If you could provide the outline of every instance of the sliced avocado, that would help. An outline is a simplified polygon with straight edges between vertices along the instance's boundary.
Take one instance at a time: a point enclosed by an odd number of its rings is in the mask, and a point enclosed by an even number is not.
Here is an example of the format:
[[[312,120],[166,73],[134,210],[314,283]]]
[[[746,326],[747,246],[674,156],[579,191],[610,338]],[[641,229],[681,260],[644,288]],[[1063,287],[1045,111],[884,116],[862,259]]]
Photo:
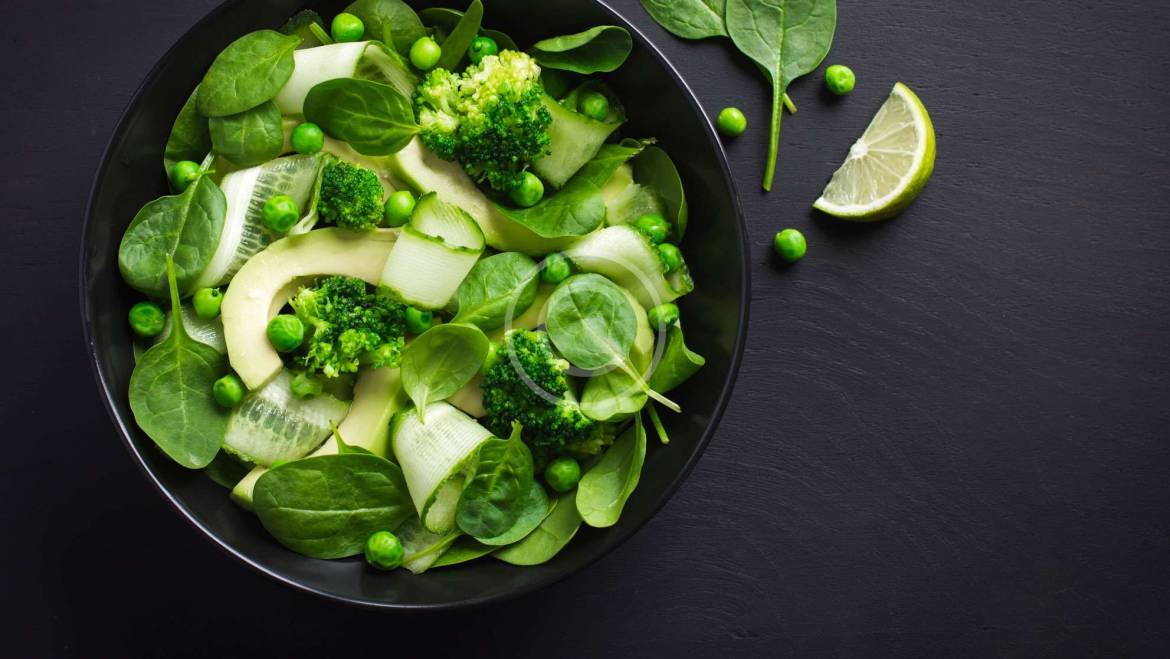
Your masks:
[[[532,169],[546,182],[559,189],[588,162],[595,157],[610,135],[621,125],[620,121],[609,123],[597,121],[569,109],[546,95],[544,99],[544,107],[549,110],[553,120],[549,130],[550,135],[549,154],[532,163]]]
[[[355,231],[331,228],[281,239],[250,259],[233,278],[224,296],[221,311],[228,356],[232,367],[250,390],[259,389],[284,368],[281,358],[269,342],[266,333],[267,325],[306,278],[323,275],[347,275],[376,285],[399,232],[392,230]]]

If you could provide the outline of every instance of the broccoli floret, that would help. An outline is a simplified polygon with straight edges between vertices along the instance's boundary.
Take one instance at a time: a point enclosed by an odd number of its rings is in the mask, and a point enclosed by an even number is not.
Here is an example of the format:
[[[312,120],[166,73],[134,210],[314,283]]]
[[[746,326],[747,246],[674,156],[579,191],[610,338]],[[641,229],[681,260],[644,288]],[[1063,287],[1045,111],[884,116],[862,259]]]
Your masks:
[[[387,295],[367,291],[367,284],[360,279],[342,276],[332,276],[321,279],[315,287],[303,289],[289,302],[311,333],[303,353],[297,358],[309,372],[320,372],[330,377],[356,372],[361,364],[376,367],[396,366],[403,346],[405,307]]]
[[[547,152],[552,116],[542,104],[544,91],[540,81],[540,68],[528,54],[506,50],[496,55],[484,57],[479,64],[470,66],[460,75],[444,69],[433,70],[417,86],[414,98],[423,143],[442,158],[460,162],[469,175],[501,192],[509,192],[520,186],[525,169],[531,161]]]
[[[318,208],[322,220],[344,228],[359,229],[370,229],[375,227],[383,216],[383,190],[377,173],[369,169],[343,161],[335,161],[326,165],[322,177]]]
[[[598,454],[614,440],[616,428],[612,424],[596,422],[583,414],[573,392],[568,375],[569,363],[556,354],[546,333],[541,331],[513,330],[507,334],[499,351],[499,359],[485,373],[482,387],[487,428],[501,438],[508,435],[514,422],[519,422],[523,428],[521,437],[530,447],[538,464],[545,464],[557,455],[568,454],[583,458]]]

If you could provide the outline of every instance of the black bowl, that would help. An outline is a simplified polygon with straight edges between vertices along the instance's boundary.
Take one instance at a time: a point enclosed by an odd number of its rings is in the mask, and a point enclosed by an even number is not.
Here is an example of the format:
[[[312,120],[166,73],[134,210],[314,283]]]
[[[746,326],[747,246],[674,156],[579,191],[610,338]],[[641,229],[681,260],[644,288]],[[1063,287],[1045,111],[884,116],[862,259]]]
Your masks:
[[[109,144],[93,188],[87,214],[81,259],[82,312],[87,340],[104,400],[129,450],[164,496],[198,529],[232,555],[277,580],[326,597],[359,605],[403,609],[454,608],[503,599],[547,585],[594,561],[634,534],[666,501],[689,471],[713,434],[730,395],[744,343],[749,297],[746,231],[725,156],[708,120],[680,76],[647,39],[604,3],[582,0],[492,1],[486,23],[505,30],[523,43],[600,24],[624,24],[636,38],[634,51],[626,64],[609,79],[629,108],[630,120],[623,132],[629,136],[655,136],[680,167],[690,202],[690,224],[683,248],[697,284],[694,293],[682,300],[688,343],[708,358],[705,370],[671,395],[685,409],[682,415],[663,415],[672,439],[670,446],[651,446],[638,487],[615,526],[602,530],[586,528],[552,561],[536,567],[516,567],[488,559],[415,576],[407,572],[379,573],[368,569],[360,558],[336,561],[310,560],[278,546],[253,516],[230,502],[227,492],[199,472],[188,471],[167,459],[135,425],[126,396],[133,361],[126,312],[138,297],[120,279],[116,258],[120,237],[136,211],[149,200],[167,192],[161,168],[162,149],[176,114],[217,53],[236,37],[255,29],[276,27],[306,4],[328,16],[341,9],[342,3],[308,3],[301,0],[229,0],[196,25],[154,67],[130,103]]]

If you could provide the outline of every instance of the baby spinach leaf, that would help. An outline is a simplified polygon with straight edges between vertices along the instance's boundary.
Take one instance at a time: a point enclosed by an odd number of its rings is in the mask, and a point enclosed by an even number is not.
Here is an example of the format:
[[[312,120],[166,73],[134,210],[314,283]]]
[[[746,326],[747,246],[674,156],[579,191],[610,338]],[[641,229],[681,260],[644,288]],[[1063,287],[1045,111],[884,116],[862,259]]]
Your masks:
[[[204,473],[215,483],[230,490],[251,471],[255,465],[222,450],[216,456],[204,469]]]
[[[198,88],[198,111],[208,117],[226,116],[241,113],[275,97],[291,76],[294,68],[293,52],[301,42],[301,36],[285,35],[273,30],[262,30],[245,35],[233,42],[216,57]]]
[[[662,149],[655,146],[649,146],[631,161],[635,180],[654,189],[660,196],[666,208],[667,218],[671,223],[676,240],[681,240],[685,233],[688,217],[688,208],[684,190],[680,175],[669,155]]]
[[[187,334],[180,312],[180,300],[174,263],[168,254],[164,259],[171,304],[172,325],[174,329],[167,340],[151,347],[139,359],[131,375],[128,394],[131,410],[139,427],[169,456],[185,468],[198,469],[208,466],[220,452],[227,426],[228,414],[215,401],[212,394],[213,383],[226,371],[226,357],[213,348],[193,340]]]
[[[452,322],[473,324],[486,332],[503,326],[510,315],[516,317],[524,313],[534,301],[539,282],[539,268],[531,258],[518,252],[506,252],[488,257],[478,261],[460,285],[457,293],[458,311]]]
[[[174,123],[164,150],[164,167],[168,174],[176,162],[184,160],[199,162],[203,160],[211,149],[211,141],[207,118],[199,114],[197,107],[198,88],[196,88],[183,105]]]
[[[366,27],[367,38],[374,38],[389,34],[387,44],[392,46],[399,54],[406,55],[414,41],[427,35],[420,18],[411,7],[401,0],[357,0],[349,5],[345,10],[361,19]]]
[[[426,530],[422,525],[417,516],[412,515],[393,531],[398,537],[404,548],[402,567],[416,574],[423,573],[433,565],[441,556],[461,535],[457,532],[442,534],[436,534]]]
[[[449,36],[463,16],[463,12],[449,8],[424,8],[419,13],[419,17],[424,25],[435,29],[436,39],[443,41]],[[500,50],[520,50],[514,40],[508,35],[500,31],[481,27],[478,34],[494,39]]]
[[[584,474],[578,486],[576,501],[577,509],[586,524],[599,528],[609,527],[616,523],[626,502],[638,484],[647,448],[646,436],[640,415],[636,415],[632,427],[620,436],[595,465]]]
[[[451,566],[471,561],[491,553],[500,547],[484,544],[468,536],[461,535],[451,545],[430,567],[434,568]]]
[[[269,470],[256,482],[254,493],[254,506],[261,523],[283,546],[306,556],[325,559],[346,557],[361,553],[369,535],[376,531],[395,528],[415,513],[400,468],[387,460],[369,454],[347,453],[306,458],[294,461]]]
[[[474,462],[457,507],[456,523],[463,532],[477,539],[495,538],[508,531],[517,523],[526,504],[534,481],[532,455],[526,444],[520,439],[520,425],[515,423],[511,438],[507,440],[491,439],[484,442],[477,452]]]
[[[320,82],[309,91],[304,104],[304,113],[307,120],[318,124],[327,135],[349,143],[359,153],[370,156],[388,155],[403,149],[419,130],[410,100],[388,85],[371,81],[343,78]]]
[[[137,213],[124,234],[119,249],[119,269],[125,281],[132,287],[152,297],[163,298],[167,295],[167,258],[173,258],[180,291],[189,291],[197,278],[208,265],[218,245],[226,214],[226,200],[221,190],[208,176],[202,176],[181,194],[163,197],[148,203]]]
[[[403,387],[416,406],[420,420],[424,422],[424,412],[427,404],[448,398],[465,385],[476,375],[488,354],[490,342],[481,330],[473,325],[448,323],[431,327],[407,345],[401,354],[400,365]]]
[[[772,83],[772,117],[767,162],[763,182],[763,189],[771,190],[775,172],[783,98],[790,83],[797,78],[815,69],[828,53],[834,35],[836,23],[836,0],[726,0],[725,21],[728,33],[738,49],[761,66],[766,72]]]
[[[332,38],[328,36],[323,19],[316,11],[306,9],[298,12],[291,17],[279,30],[282,34],[299,36],[303,41],[297,46],[297,50],[333,43]]]
[[[553,510],[537,528],[522,540],[514,544],[503,548],[491,555],[495,558],[509,564],[525,566],[542,564],[550,560],[566,545],[573,539],[580,527],[582,520],[575,501],[577,489],[554,500]]]
[[[590,273],[572,276],[560,284],[549,298],[546,325],[550,339],[563,356],[579,368],[596,370],[624,363],[628,357],[637,331],[636,316],[622,288],[600,275]]]
[[[709,37],[728,36],[724,23],[724,8],[727,0],[641,0],[642,6],[658,24],[675,35],[685,39],[701,39]]]
[[[238,114],[221,117],[214,117],[209,120],[211,142],[216,153],[240,167],[249,167],[261,164],[279,156],[283,148],[284,138],[281,114],[275,103],[269,100],[251,109]]]
[[[484,9],[481,0],[473,0],[466,11],[452,29],[441,45],[441,56],[437,66],[449,70],[454,71],[467,55],[468,50],[473,40],[477,35],[481,27]]]
[[[640,384],[623,371],[615,369],[589,378],[583,390],[580,403],[582,411],[588,417],[597,421],[620,420],[641,410],[647,402],[647,395]]]
[[[477,539],[480,543],[495,547],[509,545],[522,539],[538,527],[552,510],[552,504],[543,486],[534,479],[527,493],[517,502],[516,507],[518,511],[516,519],[512,526],[502,533],[494,537],[481,537]]]
[[[584,74],[589,74],[614,71],[625,62],[632,50],[632,37],[626,29],[616,26],[598,26],[579,33],[549,38],[538,42],[530,49],[530,54],[544,67]]]
[[[662,393],[666,393],[676,388],[695,374],[705,363],[705,358],[689,349],[685,344],[682,328],[677,325],[672,325],[669,330],[662,355],[649,380],[649,384],[653,389]]]

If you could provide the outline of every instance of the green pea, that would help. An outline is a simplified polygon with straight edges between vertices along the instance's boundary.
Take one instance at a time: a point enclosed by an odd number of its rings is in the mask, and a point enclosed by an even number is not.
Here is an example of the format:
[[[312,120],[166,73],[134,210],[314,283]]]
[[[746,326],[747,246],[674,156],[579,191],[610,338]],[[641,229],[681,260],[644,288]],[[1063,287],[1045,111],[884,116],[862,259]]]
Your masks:
[[[407,223],[410,219],[416,204],[416,199],[410,191],[404,190],[393,192],[388,198],[384,207],[384,216],[387,226],[392,227],[400,227]]]
[[[331,26],[331,35],[336,42],[354,42],[362,40],[365,32],[365,27],[360,18],[353,14],[343,12],[336,15],[333,20]]]
[[[663,329],[677,322],[680,316],[679,307],[673,303],[665,303],[654,307],[648,313],[648,319],[652,328],[657,329]]]
[[[609,113],[609,100],[605,95],[598,92],[591,91],[582,95],[578,103],[580,113],[588,117],[598,121],[604,121]]]
[[[548,255],[544,261],[544,266],[541,272],[541,276],[544,281],[551,284],[558,284],[563,281],[571,275],[573,267],[571,261],[561,253],[555,252]]]
[[[833,94],[840,95],[844,95],[850,93],[854,88],[856,80],[856,76],[850,68],[843,65],[836,64],[828,67],[825,72],[825,82],[826,86]]]
[[[673,272],[681,266],[683,259],[680,251],[675,245],[668,243],[664,243],[657,246],[660,258],[663,264],[664,270],[667,274]]]
[[[294,377],[290,385],[290,389],[294,396],[302,400],[314,398],[322,393],[323,389],[323,383],[317,378],[312,376],[304,372],[300,372]]]
[[[427,310],[420,310],[414,307],[407,307],[405,314],[405,321],[408,332],[416,335],[421,334],[431,327],[433,323],[433,315],[431,311]]]
[[[409,52],[409,58],[413,66],[422,71],[428,71],[436,66],[442,55],[442,50],[438,43],[431,37],[422,37],[415,41],[411,46]]]
[[[199,164],[188,160],[176,162],[171,171],[171,182],[176,191],[182,193],[193,182],[201,176],[201,168]]]
[[[266,227],[277,233],[285,233],[293,227],[300,219],[300,210],[296,201],[287,195],[275,195],[267,200],[262,209],[262,219]]]
[[[640,232],[647,236],[654,244],[659,244],[664,242],[670,234],[671,226],[669,222],[660,214],[655,214],[644,215],[638,218],[635,223],[635,228]]]
[[[404,547],[396,535],[389,531],[377,531],[368,538],[364,552],[365,558],[370,565],[381,570],[391,570],[400,566],[404,555]]]
[[[282,314],[272,318],[267,327],[267,335],[271,344],[278,352],[285,353],[291,352],[300,347],[304,340],[305,329],[301,320],[296,315]]]
[[[534,206],[543,198],[544,192],[544,184],[536,175],[531,172],[526,171],[520,184],[510,192],[510,199],[518,206],[524,208],[528,208]]]
[[[727,107],[720,112],[717,119],[717,129],[724,135],[728,137],[736,137],[744,133],[747,127],[747,121],[745,116],[742,111],[734,107]]]
[[[293,148],[297,153],[309,155],[321,151],[324,145],[324,134],[321,128],[317,124],[310,122],[302,122],[295,127],[291,135],[290,141]]]
[[[472,41],[468,50],[468,56],[473,64],[479,64],[484,57],[498,54],[499,48],[495,40],[489,37],[483,36],[477,36]]]
[[[204,320],[211,320],[215,318],[219,315],[223,297],[222,292],[217,288],[202,288],[195,291],[192,300],[192,304],[195,312],[198,317]]]
[[[228,409],[236,407],[242,400],[246,392],[244,385],[239,377],[234,374],[229,374],[220,378],[213,383],[213,396],[217,403],[221,406]]]
[[[773,246],[777,254],[784,260],[791,263],[799,260],[805,256],[807,250],[807,246],[805,238],[801,232],[795,229],[788,228],[776,233],[773,240]]]
[[[152,338],[161,334],[165,327],[166,315],[159,305],[153,302],[143,301],[132,306],[128,314],[128,321],[133,332],[142,338]]]
[[[554,491],[562,493],[572,490],[579,482],[581,475],[581,469],[578,461],[570,457],[563,457],[555,460],[549,464],[544,473],[545,480]]]

